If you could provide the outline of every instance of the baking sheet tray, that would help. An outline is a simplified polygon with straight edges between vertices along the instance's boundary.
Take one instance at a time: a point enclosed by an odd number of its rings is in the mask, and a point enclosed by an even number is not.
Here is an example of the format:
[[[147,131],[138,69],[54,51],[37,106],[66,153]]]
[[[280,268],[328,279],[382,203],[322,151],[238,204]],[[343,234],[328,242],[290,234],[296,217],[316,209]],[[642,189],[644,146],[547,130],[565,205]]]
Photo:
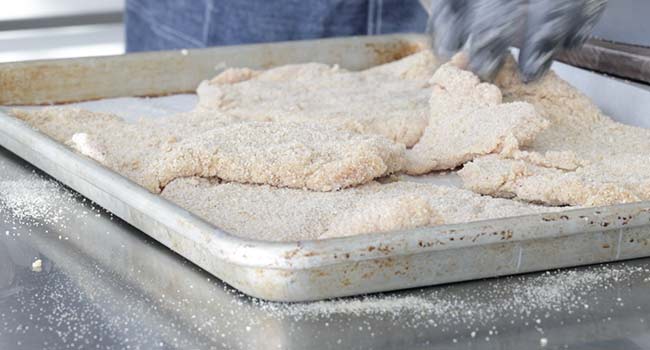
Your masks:
[[[60,144],[0,111],[0,144],[123,219],[186,258],[244,293],[265,299],[283,301],[303,301],[437,284],[555,268],[650,256],[650,202],[646,202],[425,228],[407,231],[348,237],[328,240],[281,243],[249,240],[233,236]],[[15,105],[57,103],[124,96],[154,96],[192,91],[202,79],[209,78],[225,66],[246,66],[257,68],[290,63],[314,61],[339,64],[347,69],[362,69],[402,57],[426,45],[424,38],[417,35],[392,35],[388,36],[360,37],[169,52],[138,54],[112,57],[0,64],[0,104]],[[607,89],[607,100],[596,99],[604,110],[628,123],[644,125],[650,93],[641,87],[564,66],[558,66],[559,73],[592,96],[597,93],[584,88],[596,86]]]

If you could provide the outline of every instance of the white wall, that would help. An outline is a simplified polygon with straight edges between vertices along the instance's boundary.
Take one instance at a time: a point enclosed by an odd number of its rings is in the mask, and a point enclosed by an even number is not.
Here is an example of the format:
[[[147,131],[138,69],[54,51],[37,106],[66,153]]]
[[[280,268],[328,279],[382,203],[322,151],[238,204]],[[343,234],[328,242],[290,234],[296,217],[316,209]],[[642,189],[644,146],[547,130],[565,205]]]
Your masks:
[[[604,14],[594,31],[594,35],[601,38],[614,41],[646,46],[650,46],[650,20],[647,19],[650,15],[650,0],[609,0]]]
[[[7,0],[0,12],[0,62],[6,62],[42,59],[110,55],[120,54],[124,52],[124,29],[120,19],[125,5],[123,0],[27,0],[11,1]],[[21,30],[11,30],[18,27]]]

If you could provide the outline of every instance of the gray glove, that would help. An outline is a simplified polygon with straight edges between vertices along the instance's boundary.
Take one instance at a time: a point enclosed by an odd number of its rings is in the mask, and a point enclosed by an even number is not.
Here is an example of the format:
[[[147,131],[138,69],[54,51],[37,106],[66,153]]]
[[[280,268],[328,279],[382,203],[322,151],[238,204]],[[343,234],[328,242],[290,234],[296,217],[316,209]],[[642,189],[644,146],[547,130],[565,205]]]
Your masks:
[[[525,81],[532,81],[542,76],[549,68],[556,51],[578,47],[586,41],[593,27],[604,10],[607,0],[432,0],[428,30],[433,36],[434,51],[443,59],[450,59],[452,55],[461,50],[465,50],[469,57],[469,68],[484,79],[490,80],[502,64],[510,46],[520,47],[519,62],[520,70]]]

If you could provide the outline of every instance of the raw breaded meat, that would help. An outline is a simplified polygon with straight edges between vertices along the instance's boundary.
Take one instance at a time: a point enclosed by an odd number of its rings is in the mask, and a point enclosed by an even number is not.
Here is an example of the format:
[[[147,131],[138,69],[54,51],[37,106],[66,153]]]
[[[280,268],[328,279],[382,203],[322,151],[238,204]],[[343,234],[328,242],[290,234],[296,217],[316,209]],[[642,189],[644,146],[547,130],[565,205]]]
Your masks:
[[[443,224],[444,220],[422,194],[410,193],[397,195],[390,191],[373,196],[372,201],[362,200],[353,208],[335,218],[319,239],[350,236],[361,234],[418,228]]]
[[[158,165],[158,179],[161,188],[174,178],[191,176],[218,177],[224,180],[245,183],[266,184],[280,187],[303,188],[318,191],[330,191],[366,183],[372,180],[402,170],[404,163],[404,145],[395,143],[377,135],[364,135],[341,130],[321,124],[256,122],[250,121],[215,129],[184,140],[162,156]]]
[[[34,128],[62,143],[68,142],[75,133],[82,133],[111,134],[117,132],[126,125],[134,125],[139,128],[146,129],[164,129],[170,134],[179,138],[217,127],[237,122],[237,119],[216,111],[195,111],[177,114],[162,118],[142,118],[135,123],[128,123],[118,116],[108,113],[95,112],[83,109],[67,107],[47,107],[36,110],[30,110],[14,109],[10,111],[11,115],[24,121]],[[110,135],[118,137],[120,135]]]
[[[397,182],[375,186],[363,186],[364,198],[356,203],[354,209],[337,216],[319,238],[329,238],[376,232],[402,230],[435,225],[459,223],[556,211],[561,209],[529,204],[506,199],[501,199],[478,195],[470,191],[447,186],[440,186],[427,183],[419,183],[404,181]]]
[[[254,71],[237,68],[227,70],[210,81],[203,82],[197,90],[200,100],[200,108],[219,110],[239,118],[258,121],[293,122],[311,121],[342,126],[358,132],[382,135],[393,141],[412,146],[417,142],[428,122],[428,101],[431,90],[428,80],[438,66],[438,62],[428,49],[402,60],[360,72],[350,72],[336,66],[314,63],[287,65],[263,71]]]
[[[504,152],[511,152],[530,143],[549,123],[537,114],[536,110],[531,104],[523,102],[502,103],[501,93],[497,87],[488,83],[483,83],[471,72],[462,70],[451,64],[444,64],[432,77],[433,90],[430,102],[430,121],[421,139],[407,154],[407,173],[417,175],[437,170],[453,169],[481,155]]]
[[[650,200],[650,155],[626,154],[600,160],[571,170],[566,170],[555,167],[540,166],[527,161],[502,158],[496,155],[485,156],[465,165],[459,173],[465,187],[477,193],[553,205],[600,206],[646,200]]]
[[[314,239],[324,232],[335,216],[350,209],[356,195],[356,189],[343,190],[334,192],[321,192],[284,188],[279,188],[266,185],[249,185],[233,183],[220,183],[215,179],[195,178],[179,178],[169,183],[161,193],[163,197],[210,222],[227,232],[240,237],[271,241],[292,241],[304,239]]]
[[[372,67],[360,72],[363,75],[369,76],[380,75],[387,75],[395,78],[419,81],[428,80],[435,72],[442,63],[434,56],[430,50],[425,49],[418,52],[388,63]]]
[[[146,171],[153,156],[160,154],[160,150],[168,147],[178,140],[178,135],[169,131],[180,131],[176,128],[161,128],[154,124],[143,127],[137,124],[128,124],[115,115],[103,113],[96,113],[85,110],[58,107],[32,111],[13,110],[12,114],[26,121],[44,133],[60,142],[68,145],[77,151],[95,160],[106,167],[117,172],[155,193],[160,191],[156,184],[147,176]]]
[[[366,185],[334,192],[321,192],[234,183],[220,183],[215,180],[199,178],[182,178],[172,181],[163,191],[161,195],[228,232],[241,237],[275,241],[291,241],[344,236],[381,231],[391,231],[440,224],[445,224],[554,211],[559,209],[531,205],[503,199],[484,197],[465,190],[410,182],[396,182],[388,184],[371,183]]]
[[[548,168],[555,168],[565,170],[575,170],[580,167],[589,164],[589,162],[581,159],[573,152],[569,151],[548,151],[542,154],[542,153],[531,151],[526,151],[516,150],[512,152],[500,154],[504,157],[527,162],[531,164]]]
[[[154,193],[158,193],[173,178],[190,176],[219,177],[226,180],[325,191],[335,190],[368,182],[376,178],[401,170],[404,164],[404,147],[377,135],[363,135],[320,124],[300,123],[240,122],[217,111],[196,111],[157,120],[143,119],[131,124],[110,115],[73,110],[55,109],[24,114],[25,119],[34,113],[44,131],[54,130],[60,140],[68,143],[72,148],[131,179]]]
[[[115,123],[122,121],[120,117],[112,114],[98,113],[76,108],[52,107],[32,111],[16,109],[11,110],[10,114],[57,141],[63,143],[67,142],[76,132],[85,132],[104,129]]]
[[[648,154],[650,150],[650,129],[631,126],[616,122],[602,113],[598,107],[586,96],[551,71],[538,81],[530,84],[525,84],[521,81],[514,59],[510,58],[496,77],[495,83],[501,90],[506,101],[523,101],[533,104],[539,113],[550,122],[549,127],[538,135],[526,149],[542,153],[550,151],[570,151],[574,153],[581,159],[587,161],[596,161],[622,154],[631,153]]]
[[[549,127],[540,133],[525,150],[498,157],[493,156],[480,159],[466,165],[460,173],[466,187],[479,193],[553,205],[572,205],[595,206],[631,202],[649,199],[650,163],[650,130],[617,123],[606,116],[585,96],[551,72],[534,84],[523,84],[519,78],[515,63],[510,59],[495,80],[502,90],[506,100],[522,100],[531,103],[550,121]]]
[[[151,172],[164,152],[172,149],[175,144],[187,137],[202,133],[208,130],[236,122],[232,117],[224,115],[216,111],[208,111],[184,113],[165,118],[155,119],[144,118],[134,123],[127,123],[119,117],[111,114],[99,113],[73,108],[54,107],[33,111],[15,110],[11,113],[58,141],[67,144],[80,153],[119,173],[155,193],[160,192],[159,182]]]

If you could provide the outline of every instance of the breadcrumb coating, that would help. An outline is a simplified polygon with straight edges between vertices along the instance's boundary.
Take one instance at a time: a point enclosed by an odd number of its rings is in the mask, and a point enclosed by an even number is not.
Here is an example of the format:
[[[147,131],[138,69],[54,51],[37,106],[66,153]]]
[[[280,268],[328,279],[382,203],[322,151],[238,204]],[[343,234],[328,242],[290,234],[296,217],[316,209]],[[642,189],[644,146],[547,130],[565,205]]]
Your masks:
[[[421,139],[407,154],[408,161],[407,172],[413,175],[425,174],[432,171],[453,169],[479,156],[494,153],[511,152],[531,143],[536,136],[548,126],[548,122],[538,114],[532,104],[522,102],[502,103],[501,93],[497,87],[488,83],[483,83],[471,72],[462,70],[449,63],[438,69],[431,80],[433,84],[433,90],[430,102],[430,121]]]
[[[287,65],[263,71],[254,71],[238,68],[228,69],[209,81],[204,81],[197,90],[200,100],[200,108],[213,109],[247,120],[283,122],[290,121],[296,122],[305,121],[318,122],[338,126],[343,126],[358,132],[382,135],[393,141],[411,146],[417,142],[428,122],[428,100],[432,91],[428,80],[439,65],[438,60],[426,50],[401,60],[359,72],[351,72],[338,67],[317,63]]]
[[[234,183],[220,183],[214,179],[192,178],[183,178],[172,181],[163,191],[161,195],[226,231],[241,237],[275,241],[290,241],[348,236],[358,234],[400,230],[442,224],[447,224],[554,211],[559,209],[482,196],[466,190],[429,184],[399,181],[387,184],[372,183],[335,192],[321,192]]]

